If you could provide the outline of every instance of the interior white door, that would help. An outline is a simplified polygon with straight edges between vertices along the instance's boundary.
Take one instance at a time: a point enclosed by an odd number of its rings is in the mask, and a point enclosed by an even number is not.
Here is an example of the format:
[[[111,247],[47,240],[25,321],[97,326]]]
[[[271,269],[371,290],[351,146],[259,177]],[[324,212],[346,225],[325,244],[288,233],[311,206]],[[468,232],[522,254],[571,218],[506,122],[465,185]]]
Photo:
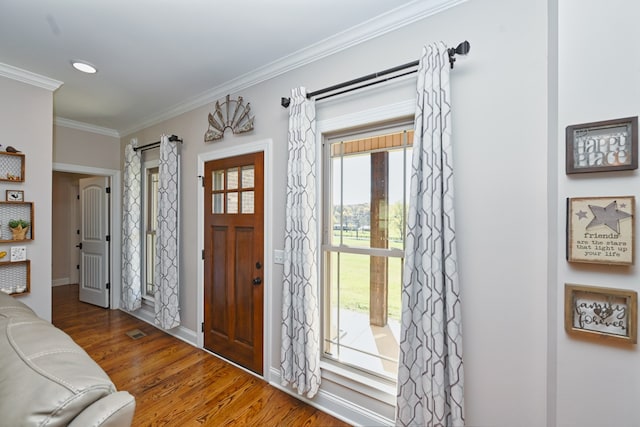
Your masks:
[[[79,299],[84,302],[107,308],[109,307],[109,202],[109,177],[93,177],[79,180],[79,188],[81,212],[80,241],[80,266]]]

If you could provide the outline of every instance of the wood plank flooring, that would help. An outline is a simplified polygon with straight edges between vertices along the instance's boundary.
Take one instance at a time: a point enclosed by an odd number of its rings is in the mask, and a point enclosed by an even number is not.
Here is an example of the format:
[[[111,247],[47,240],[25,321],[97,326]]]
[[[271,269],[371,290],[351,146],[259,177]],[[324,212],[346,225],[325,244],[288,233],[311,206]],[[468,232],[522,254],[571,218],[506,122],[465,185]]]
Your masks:
[[[227,425],[258,426],[348,426],[345,423],[271,386],[266,382],[164,332],[119,310],[103,309],[78,301],[78,285],[53,286],[52,305],[53,323],[72,337],[105,370],[119,390],[126,390],[136,397],[136,409],[133,426],[223,426]],[[125,333],[138,328],[148,336],[134,340]]]

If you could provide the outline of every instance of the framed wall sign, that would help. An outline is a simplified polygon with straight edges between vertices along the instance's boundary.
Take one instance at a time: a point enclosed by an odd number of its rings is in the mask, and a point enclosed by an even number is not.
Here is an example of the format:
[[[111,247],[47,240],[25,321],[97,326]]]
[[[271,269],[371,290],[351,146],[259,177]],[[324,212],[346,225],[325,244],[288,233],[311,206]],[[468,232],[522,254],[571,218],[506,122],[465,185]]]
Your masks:
[[[6,201],[24,201],[24,192],[20,190],[6,190]]]
[[[587,336],[607,338],[621,341],[633,344],[637,344],[637,291],[580,285],[565,284],[565,330],[569,335],[586,337]]]
[[[638,116],[625,118],[567,126],[566,131],[566,174],[628,170],[638,169]]]
[[[16,246],[10,248],[10,258],[11,262],[22,261],[26,260],[26,246]]]
[[[617,265],[634,265],[634,224],[635,196],[621,196],[619,197],[595,197],[571,198],[567,199],[567,261],[572,262],[578,262]]]

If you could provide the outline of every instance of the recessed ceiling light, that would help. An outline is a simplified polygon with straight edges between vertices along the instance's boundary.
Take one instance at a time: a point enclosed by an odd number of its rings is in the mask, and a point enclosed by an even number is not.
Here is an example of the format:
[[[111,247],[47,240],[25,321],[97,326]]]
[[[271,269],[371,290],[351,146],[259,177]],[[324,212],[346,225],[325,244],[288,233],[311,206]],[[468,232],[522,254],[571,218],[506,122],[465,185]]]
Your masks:
[[[92,74],[97,73],[97,71],[96,67],[89,63],[85,61],[79,60],[74,60],[70,62],[74,68],[80,71],[85,73]]]

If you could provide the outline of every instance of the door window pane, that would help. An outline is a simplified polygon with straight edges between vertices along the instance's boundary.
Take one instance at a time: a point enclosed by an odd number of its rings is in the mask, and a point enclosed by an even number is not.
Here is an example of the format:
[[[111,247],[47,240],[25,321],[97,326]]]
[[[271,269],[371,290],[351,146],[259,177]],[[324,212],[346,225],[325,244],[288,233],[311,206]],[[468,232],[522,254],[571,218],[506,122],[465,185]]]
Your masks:
[[[235,189],[238,189],[238,178],[239,172],[238,168],[232,168],[227,170],[227,189],[231,190]]]
[[[212,213],[215,214],[224,214],[224,193],[219,193],[217,194],[213,194],[212,201]]]
[[[242,167],[241,171],[242,177],[242,188],[253,188],[254,186],[254,166],[252,165],[248,165],[250,166],[246,166]]]
[[[227,193],[227,213],[230,214],[237,214],[238,212],[238,193],[236,192],[231,192]]]
[[[254,212],[254,191],[245,191],[243,192],[242,193],[242,213],[245,214],[253,214]]]
[[[224,170],[217,170],[212,173],[212,187],[214,191],[217,191],[224,190],[225,172]]]

